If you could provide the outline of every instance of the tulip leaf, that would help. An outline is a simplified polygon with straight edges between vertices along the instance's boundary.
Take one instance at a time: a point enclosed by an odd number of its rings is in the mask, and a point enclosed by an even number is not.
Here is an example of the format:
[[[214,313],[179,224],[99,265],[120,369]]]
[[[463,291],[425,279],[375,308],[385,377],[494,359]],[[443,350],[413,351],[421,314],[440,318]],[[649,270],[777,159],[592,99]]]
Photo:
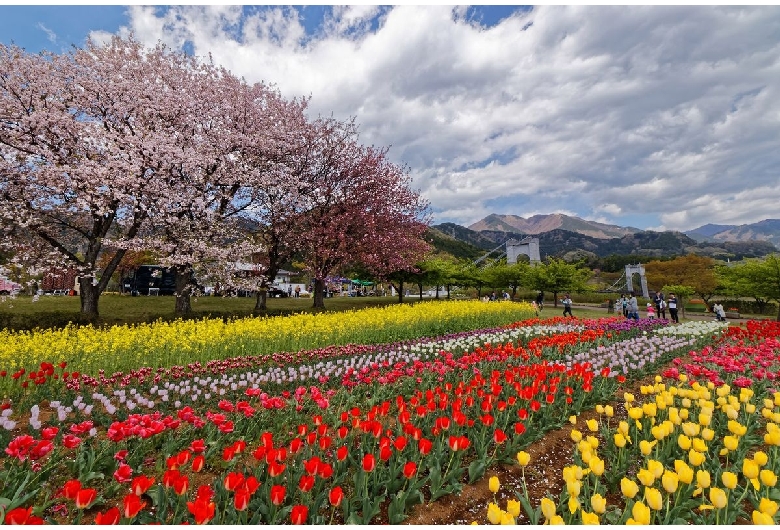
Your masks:
[[[470,464],[468,469],[469,479],[469,483],[472,484],[473,483],[484,475],[486,468],[486,462],[483,460],[476,460]]]

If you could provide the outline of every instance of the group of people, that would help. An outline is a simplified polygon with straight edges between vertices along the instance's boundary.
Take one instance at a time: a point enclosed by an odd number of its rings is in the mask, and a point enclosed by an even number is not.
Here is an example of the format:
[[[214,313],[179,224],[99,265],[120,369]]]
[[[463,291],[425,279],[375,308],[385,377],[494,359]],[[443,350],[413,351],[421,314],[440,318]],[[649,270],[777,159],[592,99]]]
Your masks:
[[[662,292],[657,292],[653,298],[653,302],[647,304],[647,316],[652,319],[658,317],[666,319],[666,311],[668,308],[670,320],[675,323],[679,323],[678,310],[678,301],[674,293],[670,293],[667,300]],[[639,316],[638,302],[633,292],[629,292],[627,298],[626,294],[621,295],[621,299],[616,302],[616,307],[622,308],[623,314],[626,318],[638,320]]]

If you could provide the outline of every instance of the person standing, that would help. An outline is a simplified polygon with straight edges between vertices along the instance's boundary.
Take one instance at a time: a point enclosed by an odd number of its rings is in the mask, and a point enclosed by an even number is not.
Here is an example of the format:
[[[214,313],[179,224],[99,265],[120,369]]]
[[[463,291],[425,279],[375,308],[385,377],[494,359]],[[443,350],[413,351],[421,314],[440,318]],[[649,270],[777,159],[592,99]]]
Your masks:
[[[667,303],[665,300],[663,293],[660,293],[660,301],[658,305],[658,314],[660,318],[665,319],[666,319],[666,313]]]
[[[667,303],[668,305],[671,320],[675,323],[679,323],[678,312],[678,302],[676,297],[674,293],[670,293],[669,298]]]
[[[543,308],[544,294],[540,291],[537,296],[536,299],[536,303],[540,312]]]
[[[628,318],[632,319],[637,320],[639,319],[638,314],[638,302],[633,292],[631,292],[627,304]]]
[[[623,314],[624,317],[628,318],[628,299],[627,299],[625,294],[621,294],[621,307]]]
[[[573,317],[572,310],[571,311],[572,301],[568,292],[562,301],[564,308],[563,314],[564,318],[567,314],[571,317]]]

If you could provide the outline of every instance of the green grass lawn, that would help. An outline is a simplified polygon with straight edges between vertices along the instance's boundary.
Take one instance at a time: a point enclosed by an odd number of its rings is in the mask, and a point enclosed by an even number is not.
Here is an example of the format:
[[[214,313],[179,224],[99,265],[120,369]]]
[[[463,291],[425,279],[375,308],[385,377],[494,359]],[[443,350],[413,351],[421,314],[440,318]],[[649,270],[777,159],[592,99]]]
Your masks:
[[[175,299],[171,296],[142,296],[134,297],[127,295],[105,294],[100,297],[99,307],[100,319],[103,324],[109,325],[127,323],[149,322],[160,318],[170,319],[175,317],[174,311]],[[80,310],[80,297],[60,296],[41,296],[37,302],[33,302],[31,296],[20,296],[13,300],[8,297],[0,304],[0,313],[11,313],[19,315],[29,315],[32,319],[37,314],[57,312],[76,315]],[[204,317],[212,314],[221,316],[233,313],[243,316],[251,313],[255,306],[255,297],[192,297],[192,304],[194,317]],[[397,297],[347,297],[325,298],[325,310],[340,311],[397,303]],[[269,314],[312,311],[313,298],[269,298],[267,302]],[[416,297],[407,297],[404,302],[415,302],[420,299]]]

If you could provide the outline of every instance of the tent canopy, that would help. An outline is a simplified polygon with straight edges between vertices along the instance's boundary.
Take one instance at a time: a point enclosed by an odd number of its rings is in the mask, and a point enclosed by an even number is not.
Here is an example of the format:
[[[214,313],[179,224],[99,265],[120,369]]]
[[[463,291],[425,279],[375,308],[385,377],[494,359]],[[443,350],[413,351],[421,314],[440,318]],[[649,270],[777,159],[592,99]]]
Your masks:
[[[369,286],[374,285],[374,283],[370,281],[365,281],[357,279],[352,279],[352,284],[356,285],[365,286]]]

